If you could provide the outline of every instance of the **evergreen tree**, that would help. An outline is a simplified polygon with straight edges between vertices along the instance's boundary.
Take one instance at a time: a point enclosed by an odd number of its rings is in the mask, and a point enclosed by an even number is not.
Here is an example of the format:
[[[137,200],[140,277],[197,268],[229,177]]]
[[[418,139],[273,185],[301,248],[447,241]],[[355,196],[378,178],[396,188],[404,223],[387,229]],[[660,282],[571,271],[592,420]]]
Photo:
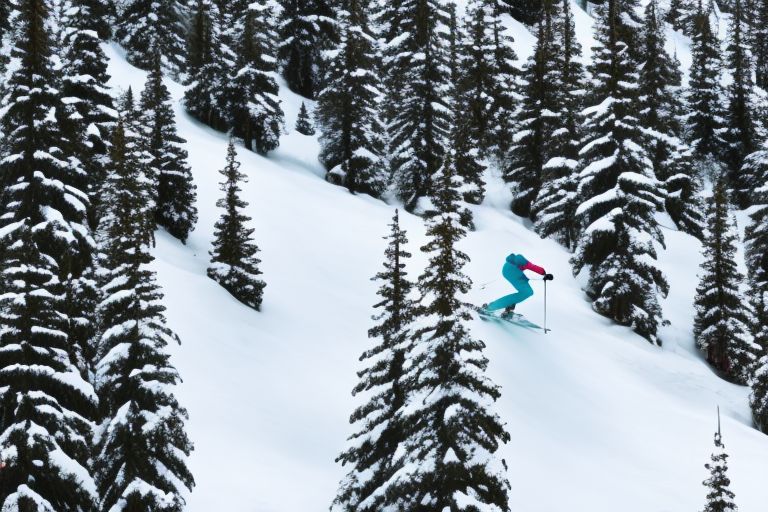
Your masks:
[[[532,206],[538,195],[542,185],[542,167],[549,159],[549,141],[559,122],[556,116],[559,107],[556,87],[552,87],[559,79],[559,62],[556,57],[555,41],[554,12],[555,3],[551,0],[545,0],[543,10],[538,23],[537,40],[533,54],[526,64],[523,73],[524,82],[522,103],[518,118],[517,132],[514,134],[510,162],[504,174],[504,180],[512,184],[513,194],[511,209],[517,215],[524,217],[535,218]]]
[[[764,90],[768,90],[768,0],[756,0],[755,16],[753,26],[752,48],[755,62],[755,71],[756,85]]]
[[[3,42],[11,26],[10,22],[11,6],[11,2],[2,2],[0,5],[0,47],[3,47]]]
[[[252,239],[253,229],[245,226],[252,219],[241,212],[249,204],[240,198],[241,189],[239,184],[246,180],[246,175],[239,171],[240,164],[236,160],[235,144],[230,140],[225,168],[220,172],[224,177],[221,188],[225,195],[215,204],[225,211],[215,227],[211,264],[207,272],[209,277],[217,282],[242,303],[256,310],[260,310],[265,283],[257,277],[262,274],[258,267],[260,261],[256,256],[259,250]]]
[[[73,149],[84,166],[88,179],[82,186],[88,191],[92,206],[90,223],[92,227],[96,226],[99,207],[99,193],[104,177],[105,164],[108,159],[108,140],[115,123],[115,109],[109,85],[108,62],[97,34],[103,21],[97,17],[103,13],[104,5],[98,1],[67,0],[65,23],[67,27],[64,40],[64,75],[61,88],[69,109],[66,127],[72,132],[75,143]]]
[[[730,489],[730,480],[727,475],[728,466],[727,463],[728,456],[723,445],[720,426],[719,411],[718,409],[718,430],[715,435],[715,451],[711,457],[711,463],[705,464],[706,469],[710,471],[710,477],[702,483],[708,490],[707,501],[703,512],[721,512],[736,511],[737,508],[733,500],[735,495]]]
[[[471,510],[465,505],[469,499],[475,510],[509,511],[508,495],[509,485],[505,475],[505,463],[495,456],[500,444],[510,439],[499,418],[491,410],[492,404],[500,395],[499,389],[484,375],[488,362],[482,353],[484,343],[471,337],[465,325],[471,315],[460,297],[469,290],[471,283],[461,270],[469,258],[456,247],[467,232],[460,222],[459,186],[455,166],[455,156],[451,150],[434,182],[437,188],[434,201],[437,212],[427,223],[428,242],[422,249],[430,259],[417,284],[422,297],[418,309],[419,323],[406,357],[410,362],[405,376],[409,387],[406,404],[399,415],[406,437],[399,451],[401,468],[389,482],[385,492],[388,502],[379,510]]]
[[[664,16],[664,21],[670,24],[675,31],[686,32],[686,20],[689,16],[687,7],[686,0],[670,0],[669,7]]]
[[[171,235],[185,243],[197,220],[196,197],[196,190],[187,161],[187,152],[182,146],[187,142],[177,134],[170,94],[163,81],[160,61],[156,58],[153,68],[149,74],[140,100],[141,122],[146,132],[146,148],[151,156],[152,177],[157,180],[155,220],[161,226],[165,227]]]
[[[756,319],[754,327],[755,341],[763,351],[768,350],[768,141],[761,150],[754,153],[747,157],[745,161],[745,171],[755,178],[755,182],[764,184],[754,190],[751,202],[754,206],[751,210],[749,223],[745,232],[746,260],[753,307]]]
[[[495,0],[470,0],[467,6],[464,43],[459,54],[458,67],[462,71],[459,89],[463,97],[466,121],[470,130],[469,135],[477,141],[483,154],[490,154],[500,160],[506,157],[512,134],[512,127],[514,115],[519,98],[517,88],[520,73],[515,64],[517,57],[514,50],[512,37],[506,34],[500,18],[501,14],[499,3]]]
[[[331,510],[335,512],[375,512],[381,510],[386,497],[380,490],[385,488],[390,479],[401,466],[396,452],[404,439],[403,427],[398,421],[400,412],[405,403],[408,385],[404,377],[407,352],[411,335],[410,329],[415,305],[410,296],[413,285],[407,277],[406,262],[412,255],[405,250],[408,242],[405,231],[400,228],[397,210],[392,223],[385,256],[384,269],[372,279],[382,284],[377,294],[382,298],[374,307],[380,312],[374,318],[378,323],[368,331],[369,338],[376,340],[374,345],[360,356],[366,367],[358,373],[359,381],[353,391],[353,395],[364,393],[369,399],[354,411],[349,420],[357,430],[349,439],[350,447],[337,458],[337,462],[352,466],[340,484],[338,493]]]
[[[385,157],[385,128],[381,120],[380,106],[382,95],[378,69],[380,58],[376,41],[369,27],[366,3],[359,0],[344,0],[343,7],[337,13],[340,42],[329,59],[324,82],[326,87],[320,92],[317,109],[317,123],[321,133],[320,140],[321,147],[320,160],[328,171],[325,178],[330,182],[347,187],[352,193],[366,193],[379,198],[385,189],[388,180]]]
[[[127,59],[130,63],[144,70],[152,70],[156,54],[160,55],[162,67],[176,77],[185,70],[186,34],[186,26],[188,15],[185,3],[179,0],[124,0],[119,15],[115,32],[116,40],[125,48]]]
[[[681,81],[681,74],[677,66],[677,61],[669,57],[664,48],[665,38],[656,0],[651,0],[647,6],[645,15],[643,65],[640,74],[639,88],[641,109],[639,119],[647,140],[650,158],[658,179],[664,183],[666,189],[665,208],[679,229],[701,238],[703,227],[702,204],[697,194],[698,188],[690,150],[682,141],[682,126],[679,120],[679,114],[683,108],[679,93]]]
[[[588,267],[589,275],[586,289],[596,311],[633,330],[650,341],[660,343],[656,333],[662,317],[657,295],[668,293],[668,284],[655,264],[657,244],[663,244],[663,236],[655,218],[655,213],[663,204],[662,191],[644,147],[638,119],[637,76],[624,41],[617,39],[617,20],[625,15],[619,0],[609,0],[606,5],[598,7],[596,34],[598,45],[594,48],[588,106],[583,112],[585,119],[583,123],[584,137],[580,151],[577,218],[583,228],[573,260],[576,273]]]
[[[580,123],[577,114],[581,110],[585,93],[584,86],[586,79],[584,68],[580,61],[581,55],[581,47],[576,37],[573,17],[570,0],[560,0],[560,9],[556,7],[554,24],[555,40],[553,57],[557,62],[555,69],[559,70],[559,74],[551,78],[555,81],[550,86],[555,90],[558,107],[553,111],[556,115],[557,128],[551,133],[548,143],[549,159],[542,167],[542,187],[533,206],[533,210],[537,212],[535,228],[542,237],[552,236],[568,249],[573,249],[578,236],[579,225],[575,214],[578,205],[576,171],[579,157]]]
[[[439,169],[444,155],[449,126],[448,85],[450,69],[447,65],[449,15],[444,5],[437,0],[406,0],[398,3],[386,3],[380,15],[384,44],[383,67],[385,75],[385,85],[391,93],[387,97],[386,117],[390,142],[390,152],[394,192],[408,211],[417,211],[421,199],[429,195],[432,190],[432,177]]]
[[[99,306],[102,334],[99,341],[96,370],[101,418],[94,467],[101,499],[101,510],[182,511],[184,506],[184,487],[191,490],[195,482],[185,463],[193,447],[185,432],[186,411],[179,404],[173,394],[173,388],[181,379],[171,364],[165,346],[179,340],[166,324],[161,292],[149,267],[153,259],[149,251],[153,238],[152,228],[153,182],[146,159],[136,158],[142,154],[138,134],[127,131],[120,119],[114,135],[111,166],[106,185],[111,199],[100,227],[101,250],[104,255],[100,273],[102,300]]]
[[[315,129],[308,110],[304,102],[302,102],[297,118],[295,126],[295,130],[302,135],[311,136],[315,135]]]
[[[504,5],[506,11],[509,12],[512,17],[524,24],[531,26],[536,25],[539,21],[544,8],[543,5],[545,1],[539,0],[500,0]]]
[[[283,75],[291,91],[313,100],[321,87],[322,65],[322,51],[330,48],[337,40],[332,3],[327,0],[281,0],[282,11],[279,27],[279,57]]]
[[[4,466],[0,472],[0,502],[2,509],[19,511],[46,510],[93,510],[97,499],[88,465],[96,400],[92,387],[83,378],[75,364],[76,351],[69,336],[70,317],[65,303],[67,283],[80,276],[91,263],[93,244],[87,222],[89,205],[87,193],[77,187],[86,177],[75,155],[68,152],[73,146],[61,124],[66,108],[57,86],[61,78],[48,33],[48,4],[43,0],[13,0],[15,36],[9,51],[16,64],[9,70],[0,103],[0,123],[4,137],[0,172],[5,186],[0,198],[0,284],[0,411],[0,445]]]
[[[284,116],[278,96],[279,89],[273,75],[277,70],[276,52],[277,46],[276,22],[270,1],[263,0],[249,4],[243,11],[230,11],[229,22],[238,32],[235,46],[236,58],[234,69],[230,76],[229,101],[229,124],[232,130],[232,135],[242,139],[246,148],[264,154],[278,147],[280,135],[284,124]]]
[[[448,4],[449,24],[449,54],[450,76],[448,101],[450,109],[450,121],[451,131],[448,142],[455,151],[455,156],[457,173],[462,182],[460,189],[463,201],[473,204],[481,204],[485,195],[485,183],[483,179],[483,174],[486,168],[481,161],[479,146],[480,142],[475,136],[466,115],[466,103],[462,88],[462,79],[464,71],[461,58],[462,40],[465,39],[458,22],[455,4]],[[461,223],[466,227],[472,229],[473,225],[471,212],[465,208]]]
[[[712,11],[711,1],[705,5],[700,0],[692,24],[692,60],[687,95],[688,112],[685,127],[688,139],[694,154],[698,159],[697,165],[704,168],[711,176],[719,176],[722,172],[720,160],[725,144],[723,140],[725,121],[722,103],[723,92],[720,84],[721,80],[719,39],[713,30],[710,18]]]
[[[732,75],[732,81],[727,90],[728,102],[726,113],[726,122],[727,130],[725,134],[726,147],[725,156],[733,202],[741,208],[749,206],[750,195],[753,188],[760,184],[750,182],[747,175],[741,172],[745,157],[757,149],[757,133],[754,116],[753,84],[750,50],[747,38],[747,25],[742,0],[734,0],[734,8],[731,20],[727,53],[729,69]]]
[[[230,85],[230,63],[226,59],[227,48],[223,44],[220,35],[221,14],[214,0],[198,0],[189,37],[189,50],[187,56],[187,68],[188,78],[186,82],[187,87],[184,97],[184,103],[187,111],[192,117],[217,130],[223,131],[229,129],[227,99],[224,89]]]
[[[735,258],[737,237],[731,215],[724,183],[720,181],[716,186],[707,217],[708,232],[704,241],[702,273],[695,300],[696,314],[694,321],[694,332],[697,347],[705,353],[708,362],[726,379],[741,384],[748,383],[759,348],[753,342],[750,329],[752,319],[740,290],[743,279],[736,266]]]

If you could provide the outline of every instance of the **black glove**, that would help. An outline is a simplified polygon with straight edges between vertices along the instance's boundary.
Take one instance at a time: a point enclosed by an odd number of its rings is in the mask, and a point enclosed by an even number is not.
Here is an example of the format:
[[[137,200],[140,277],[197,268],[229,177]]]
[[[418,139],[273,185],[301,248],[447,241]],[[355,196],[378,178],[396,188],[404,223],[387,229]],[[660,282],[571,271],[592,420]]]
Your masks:
[[[546,281],[550,281],[554,279],[552,274],[547,273],[543,278]]]

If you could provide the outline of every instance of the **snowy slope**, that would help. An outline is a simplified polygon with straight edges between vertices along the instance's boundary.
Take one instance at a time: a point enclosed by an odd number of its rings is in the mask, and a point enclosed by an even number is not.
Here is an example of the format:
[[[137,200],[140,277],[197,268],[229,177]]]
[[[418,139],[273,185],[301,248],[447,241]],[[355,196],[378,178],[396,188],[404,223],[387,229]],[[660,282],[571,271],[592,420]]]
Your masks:
[[[217,208],[219,170],[224,163],[227,138],[189,119],[176,104],[180,134],[186,139],[198,191],[200,220],[186,247],[164,233],[159,233],[155,266],[166,295],[169,321],[184,343],[174,349],[173,360],[185,380],[177,394],[190,413],[189,433],[197,446],[190,463],[198,485],[189,498],[189,512],[305,512],[327,510],[344,469],[333,463],[351,429],[346,420],[356,403],[351,396],[359,354],[365,349],[376,285],[369,278],[380,269],[386,231],[394,208],[368,198],[354,196],[323,181],[316,140],[293,132],[283,137],[280,149],[266,159],[241,149],[238,154],[250,181],[244,188],[267,283],[263,311],[259,314],[239,304],[205,275]],[[477,320],[472,324],[473,334],[487,343],[491,377],[504,388],[497,407],[514,440],[503,448],[512,484],[512,510],[523,512],[585,511],[596,512],[699,511],[704,499],[705,464],[711,451],[716,405],[724,411],[724,440],[731,456],[732,487],[742,512],[762,512],[768,499],[768,438],[751,428],[746,389],[720,381],[695,352],[691,333],[693,294],[700,257],[696,240],[667,229],[667,251],[660,257],[673,291],[663,305],[672,325],[664,329],[664,348],[657,348],[592,312],[570,270],[567,252],[553,242],[539,239],[523,221],[506,212],[507,196],[497,177],[490,175],[488,204],[475,209],[477,230],[465,240],[463,249],[473,258],[467,270],[476,285],[469,299],[479,303],[508,292],[505,284],[498,279],[501,263],[508,252],[519,250],[557,276],[549,286],[549,325],[554,331],[548,335]],[[146,74],[127,65],[116,47],[108,47],[113,81],[118,87],[142,88]],[[425,263],[418,250],[425,236],[420,219],[403,214],[414,257],[410,275],[415,278]],[[530,54],[533,37],[510,19],[521,60]],[[520,310],[534,321],[542,321],[543,296],[541,288]],[[287,125],[291,132],[301,100],[282,89]],[[590,18],[578,10],[577,31],[584,44],[591,45]],[[167,82],[178,104],[183,87]],[[686,53],[686,41],[679,39],[676,44]]]

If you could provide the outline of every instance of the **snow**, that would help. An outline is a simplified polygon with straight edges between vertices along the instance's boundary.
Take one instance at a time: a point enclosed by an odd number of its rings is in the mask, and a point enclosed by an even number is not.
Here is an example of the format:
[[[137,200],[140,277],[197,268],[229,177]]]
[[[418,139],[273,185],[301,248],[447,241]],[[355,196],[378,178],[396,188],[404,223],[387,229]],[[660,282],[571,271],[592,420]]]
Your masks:
[[[346,469],[333,462],[353,430],[347,418],[359,401],[351,396],[361,352],[365,350],[377,285],[369,280],[379,270],[394,207],[325,183],[318,161],[318,140],[292,131],[301,100],[280,84],[288,134],[282,136],[280,148],[265,158],[238,147],[239,159],[250,180],[243,187],[267,284],[261,313],[243,306],[206,276],[219,195],[218,172],[224,165],[227,137],[188,118],[181,109],[182,86],[167,81],[174,100],[180,135],[186,139],[198,193],[199,223],[185,246],[163,232],[158,233],[154,267],[164,291],[169,323],[182,339],[182,346],[170,345],[172,360],[184,380],[175,393],[190,414],[189,435],[196,446],[189,463],[198,485],[188,499],[188,512],[217,511],[299,512],[328,509]],[[529,228],[529,223],[508,213],[509,190],[500,183],[497,169],[490,169],[486,204],[473,208],[477,228],[461,245],[472,259],[465,271],[477,283],[467,299],[478,304],[510,292],[499,271],[508,253],[520,252],[556,276],[548,286],[547,335],[477,319],[471,323],[472,336],[486,342],[490,378],[503,388],[495,407],[513,438],[499,453],[508,462],[512,511],[525,512],[572,510],[642,512],[700,510],[704,502],[705,463],[711,455],[716,406],[721,407],[733,489],[741,512],[760,512],[768,500],[768,438],[751,427],[747,388],[729,384],[716,377],[695,349],[692,336],[693,298],[701,257],[698,241],[665,228],[666,250],[660,253],[660,264],[672,288],[662,305],[671,325],[662,328],[663,348],[658,348],[593,312],[570,268],[568,252],[552,241],[539,239]],[[147,75],[127,65],[116,47],[104,47],[111,59],[110,73],[119,88],[140,91]],[[401,212],[401,223],[410,238],[410,276],[418,276],[427,258],[417,249],[425,242],[422,220]],[[544,322],[543,282],[533,282],[536,295],[517,309],[536,323]],[[521,62],[530,55],[534,38],[523,26],[507,18]],[[577,32],[587,59],[593,44],[590,18],[574,4]],[[683,65],[690,61],[687,41],[680,36],[673,41]]]

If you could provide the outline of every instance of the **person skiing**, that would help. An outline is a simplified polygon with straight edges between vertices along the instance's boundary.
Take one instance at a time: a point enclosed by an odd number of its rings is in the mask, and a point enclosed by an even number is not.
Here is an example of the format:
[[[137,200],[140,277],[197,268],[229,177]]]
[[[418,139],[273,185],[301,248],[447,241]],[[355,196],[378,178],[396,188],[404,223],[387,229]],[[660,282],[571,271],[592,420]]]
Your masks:
[[[489,313],[501,309],[505,309],[503,316],[508,316],[514,312],[516,305],[529,298],[533,295],[533,291],[529,283],[529,278],[523,273],[526,269],[542,275],[544,280],[553,280],[552,274],[547,273],[543,268],[528,261],[523,255],[512,253],[506,259],[502,271],[503,277],[517,290],[516,293],[510,294],[500,298],[490,303],[483,304],[482,309]]]

